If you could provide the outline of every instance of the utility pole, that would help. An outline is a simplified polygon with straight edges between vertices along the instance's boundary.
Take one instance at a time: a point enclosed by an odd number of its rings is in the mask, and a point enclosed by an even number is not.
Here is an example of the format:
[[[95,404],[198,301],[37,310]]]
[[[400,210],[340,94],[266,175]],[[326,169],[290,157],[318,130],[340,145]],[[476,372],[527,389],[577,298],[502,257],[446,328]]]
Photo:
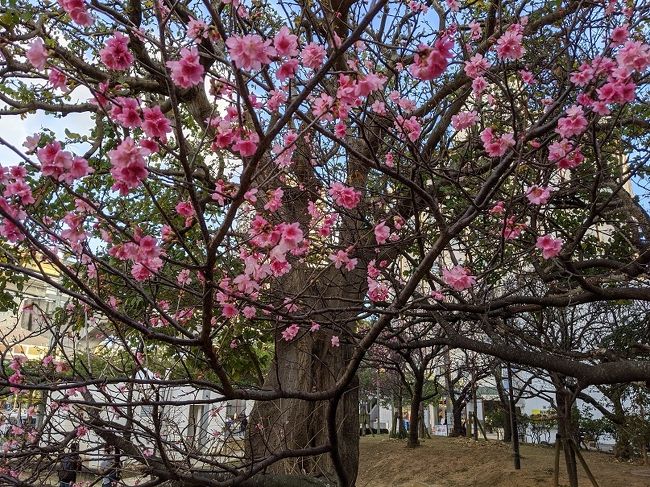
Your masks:
[[[476,371],[474,361],[472,361],[472,383],[473,405],[473,428],[472,426],[473,439],[478,442],[478,423],[477,406],[478,406],[477,397]]]
[[[519,439],[516,415],[516,410],[513,392],[512,372],[510,362],[507,366],[508,383],[509,405],[511,424],[511,435],[513,452],[514,468],[518,470],[521,469],[521,464],[519,446]]]
[[[381,370],[379,367],[377,370],[376,398],[377,414],[377,433],[379,436],[380,432],[380,374]]]

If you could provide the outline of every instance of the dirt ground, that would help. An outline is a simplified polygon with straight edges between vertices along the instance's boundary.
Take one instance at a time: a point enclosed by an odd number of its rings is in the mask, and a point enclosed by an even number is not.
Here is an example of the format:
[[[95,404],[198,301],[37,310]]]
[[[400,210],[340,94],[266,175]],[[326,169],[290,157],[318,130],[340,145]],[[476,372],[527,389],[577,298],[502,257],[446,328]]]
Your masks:
[[[474,441],[463,438],[434,437],[423,442],[422,446],[416,449],[407,449],[405,440],[392,440],[383,435],[376,437],[362,437],[360,447],[360,465],[357,487],[552,487],[554,456],[554,448],[548,447],[521,445],[522,469],[518,471],[514,470],[510,446],[497,441]],[[650,466],[617,462],[611,454],[582,452],[600,487],[650,487]],[[560,486],[568,486],[568,481],[565,472],[562,454],[560,466]],[[580,486],[591,487],[591,483],[579,466],[580,476]]]

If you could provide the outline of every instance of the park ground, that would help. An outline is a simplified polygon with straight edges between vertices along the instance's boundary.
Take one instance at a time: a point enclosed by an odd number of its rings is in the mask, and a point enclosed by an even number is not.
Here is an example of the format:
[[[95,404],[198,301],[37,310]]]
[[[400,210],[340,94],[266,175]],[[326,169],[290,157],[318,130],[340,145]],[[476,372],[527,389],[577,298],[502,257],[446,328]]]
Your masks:
[[[510,446],[496,440],[475,442],[471,439],[438,437],[424,440],[421,447],[407,450],[405,440],[388,439],[387,435],[362,437],[360,447],[360,465],[357,487],[533,487],[552,486],[554,458],[554,449],[550,447],[521,445],[522,468],[518,471],[513,468],[512,456]],[[610,453],[582,452],[600,487],[650,487],[650,466],[616,461]],[[560,486],[568,486],[564,468],[562,455],[560,467]],[[592,485],[584,473],[580,470],[580,485],[587,487]]]

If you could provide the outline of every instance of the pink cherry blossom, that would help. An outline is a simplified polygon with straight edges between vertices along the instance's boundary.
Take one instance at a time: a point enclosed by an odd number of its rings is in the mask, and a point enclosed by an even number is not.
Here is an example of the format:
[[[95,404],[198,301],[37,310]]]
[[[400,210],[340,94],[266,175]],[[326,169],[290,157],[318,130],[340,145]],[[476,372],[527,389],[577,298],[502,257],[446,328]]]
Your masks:
[[[196,42],[200,42],[202,38],[208,38],[208,28],[207,24],[203,21],[192,18],[187,25],[187,32],[188,36]]]
[[[548,259],[552,258],[556,256],[561,252],[562,246],[564,242],[562,239],[555,239],[549,234],[537,238],[536,247],[542,251],[542,255],[544,259]]]
[[[139,99],[123,97],[117,97],[114,101],[110,114],[111,118],[116,122],[124,127],[131,128],[139,127],[142,123]]]
[[[226,318],[231,318],[236,317],[239,313],[239,311],[233,304],[229,303],[225,303],[222,307],[222,315]]]
[[[331,339],[331,346],[334,347],[339,347],[340,345],[340,341],[339,336],[332,336]]]
[[[345,250],[338,250],[337,252],[329,255],[329,259],[335,264],[335,268],[339,269],[345,266],[346,270],[350,271],[354,269],[359,261],[355,258],[350,258],[348,254]]]
[[[287,101],[287,96],[285,92],[281,90],[273,90],[269,92],[270,96],[267,103],[267,107],[272,111],[276,111],[283,104]]]
[[[473,21],[468,24],[470,29],[471,36],[471,40],[476,40],[480,39],[482,34],[482,30],[480,25],[477,21]]]
[[[129,38],[125,36],[120,32],[116,32],[113,37],[108,40],[105,47],[99,51],[100,57],[103,63],[110,69],[120,71],[127,70],[132,64],[134,59],[128,48]]]
[[[378,244],[383,244],[387,241],[390,234],[390,228],[386,225],[384,220],[375,226],[374,231],[375,237]]]
[[[519,71],[519,75],[520,75],[523,82],[528,85],[533,85],[537,82],[534,77],[533,73],[529,71],[523,69]]]
[[[468,77],[474,79],[482,75],[491,65],[488,60],[484,58],[481,54],[474,54],[465,64],[464,70]]]
[[[588,122],[584,115],[583,108],[577,105],[574,105],[566,110],[566,117],[560,118],[558,121],[557,127],[555,131],[563,138],[568,138],[580,134],[585,131],[588,125]]]
[[[84,0],[58,0],[59,4],[63,9],[71,18],[74,22],[81,26],[89,26],[93,24],[93,19],[88,12],[87,8],[83,1]]]
[[[590,82],[594,75],[594,69],[587,63],[583,63],[578,69],[578,71],[573,72],[570,77],[570,81],[574,84],[578,86],[584,87]]]
[[[35,201],[32,195],[31,187],[23,180],[15,180],[14,182],[7,184],[4,191],[3,196],[7,198],[14,196],[18,197],[21,201],[21,205],[28,205],[34,203]]]
[[[611,39],[611,45],[615,46],[620,45],[627,41],[629,36],[628,25],[624,24],[613,29],[610,37]]]
[[[476,124],[478,120],[478,113],[475,111],[463,111],[451,117],[451,123],[453,128],[458,131],[463,130],[472,126]]]
[[[255,317],[257,312],[256,308],[253,306],[246,306],[243,308],[243,312],[244,316],[248,319],[251,319]]]
[[[66,85],[67,79],[64,73],[55,68],[49,70],[48,76],[48,80],[52,85],[56,89],[60,89],[67,92],[67,87]]]
[[[170,69],[172,81],[178,86],[182,88],[189,88],[203,83],[204,66],[200,63],[199,51],[195,48],[183,48],[180,52],[181,58],[177,61],[168,61],[166,66]]]
[[[346,186],[339,182],[334,182],[328,191],[330,196],[332,196],[337,205],[349,209],[354,209],[359,203],[361,199],[361,193],[353,188]]]
[[[470,288],[475,284],[476,280],[475,276],[470,275],[468,270],[462,266],[454,266],[451,270],[443,269],[443,281],[455,290],[460,291]]]
[[[417,141],[421,133],[422,128],[420,123],[417,118],[413,116],[407,119],[401,116],[397,116],[395,120],[395,124],[398,131],[402,133],[412,142]]]
[[[371,106],[371,110],[375,113],[379,115],[385,115],[387,112],[385,103],[379,100],[375,100]]]
[[[439,301],[444,301],[445,296],[444,295],[442,292],[435,290],[431,292],[431,297],[436,300]]]
[[[480,136],[487,154],[491,157],[501,157],[507,152],[509,148],[513,147],[515,144],[514,138],[512,133],[506,133],[497,138],[493,133],[493,128],[487,128],[482,131]]]
[[[289,326],[282,332],[282,339],[288,342],[291,341],[296,337],[300,330],[300,327],[296,324],[294,323]]]
[[[515,216],[509,218],[505,221],[505,225],[502,232],[503,236],[506,240],[512,240],[518,238],[527,225],[523,223],[517,223]]]
[[[616,56],[618,64],[632,71],[643,72],[650,64],[650,46],[639,41],[633,41],[627,40]]]
[[[35,38],[30,45],[29,49],[26,51],[26,55],[27,59],[30,63],[36,69],[42,70],[45,66],[47,61],[48,55],[47,51],[41,38]]]
[[[0,220],[0,236],[4,237],[10,242],[16,242],[24,240],[24,235],[14,223],[8,219],[5,218]],[[9,204],[6,199],[0,197],[0,209],[14,219],[20,222],[26,218],[27,214],[23,210]]]
[[[414,63],[409,68],[409,72],[415,77],[422,80],[432,80],[444,73],[448,65],[449,60],[452,56],[451,50],[454,48],[454,40],[446,35],[436,40],[433,47],[424,45],[420,45],[417,52],[414,57]]]
[[[144,108],[142,111],[144,120],[141,126],[147,137],[158,138],[166,142],[166,134],[171,131],[171,127],[169,119],[163,114],[159,106],[155,106],[151,108]]]
[[[117,148],[107,152],[111,163],[111,174],[115,180],[113,188],[119,190],[122,195],[128,194],[129,190],[137,187],[148,175],[147,167],[144,157],[149,155],[149,151],[145,149],[138,147],[130,137],[127,137]]]
[[[188,269],[182,269],[179,273],[177,277],[177,283],[182,286],[185,286],[191,283],[190,270]]]
[[[533,204],[542,205],[547,203],[551,193],[551,187],[542,187],[534,185],[527,190],[526,195],[527,199]]]
[[[321,67],[323,63],[326,53],[325,48],[319,44],[313,43],[308,43],[303,49],[301,53],[301,58],[304,66],[315,70]]]
[[[549,145],[549,160],[556,163],[559,167],[564,169],[568,168],[572,168],[578,165],[583,159],[578,148],[574,151],[573,145],[566,139],[562,139],[561,141],[553,143]],[[577,154],[577,160],[572,154]]]
[[[297,36],[291,33],[287,26],[283,26],[274,37],[274,47],[278,56],[286,56],[290,57],[298,55],[298,47]]]
[[[522,44],[522,29],[520,25],[514,25],[509,27],[507,31],[497,40],[496,48],[497,56],[502,59],[507,59],[516,60],[521,58],[526,51]]]
[[[243,157],[249,157],[255,154],[259,141],[259,137],[256,132],[251,132],[246,139],[244,138],[240,138],[236,140],[232,147],[233,151],[237,152]]]
[[[357,81],[355,92],[356,96],[366,97],[374,91],[380,90],[386,82],[386,78],[382,76],[375,73],[370,73]]]
[[[32,152],[36,150],[40,141],[41,137],[41,135],[37,133],[35,133],[31,136],[27,136],[24,143],[22,145],[26,148],[28,152]]]
[[[384,301],[388,298],[389,292],[389,288],[385,283],[377,281],[373,278],[369,276],[367,279],[368,285],[368,296],[372,302],[380,302]]]
[[[472,83],[472,89],[474,94],[476,95],[480,95],[487,88],[488,84],[485,78],[480,76],[476,78],[475,78]]]
[[[458,12],[460,9],[460,7],[457,1],[458,0],[445,0],[445,1],[451,12]]]
[[[299,59],[290,59],[283,63],[280,67],[276,73],[276,78],[280,81],[285,82],[287,79],[291,79],[295,77],[295,74],[299,64]]]
[[[236,67],[246,70],[259,70],[262,66],[271,63],[271,58],[277,54],[276,49],[270,46],[271,40],[264,41],[258,34],[249,34],[242,36],[234,36],[227,39],[226,42],[230,55]]]

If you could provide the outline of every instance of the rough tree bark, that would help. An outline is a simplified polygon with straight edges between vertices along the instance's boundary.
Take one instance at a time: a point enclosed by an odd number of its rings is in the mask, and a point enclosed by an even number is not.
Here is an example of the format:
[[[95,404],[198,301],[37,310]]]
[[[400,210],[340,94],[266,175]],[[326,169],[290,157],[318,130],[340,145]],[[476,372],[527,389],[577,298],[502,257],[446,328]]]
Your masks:
[[[503,429],[504,427],[504,433],[502,441],[508,443],[511,441],[512,437],[511,438],[512,433],[510,413],[509,400],[503,386],[503,379],[500,367],[496,367],[496,370],[494,376],[499,399],[499,406],[503,412],[504,422]]]
[[[419,446],[419,441],[418,439],[420,415],[419,414],[422,397],[424,382],[424,374],[416,373],[415,376],[415,381],[413,385],[413,392],[410,411],[410,425],[408,435],[407,447],[412,448]]]
[[[572,410],[575,398],[571,391],[566,388],[561,379],[553,379],[556,386],[557,416],[558,414],[558,432],[564,442],[564,453],[567,472],[570,487],[578,487],[578,478],[576,456],[573,448],[568,447],[568,443],[575,440],[577,436],[577,429],[572,417]]]

